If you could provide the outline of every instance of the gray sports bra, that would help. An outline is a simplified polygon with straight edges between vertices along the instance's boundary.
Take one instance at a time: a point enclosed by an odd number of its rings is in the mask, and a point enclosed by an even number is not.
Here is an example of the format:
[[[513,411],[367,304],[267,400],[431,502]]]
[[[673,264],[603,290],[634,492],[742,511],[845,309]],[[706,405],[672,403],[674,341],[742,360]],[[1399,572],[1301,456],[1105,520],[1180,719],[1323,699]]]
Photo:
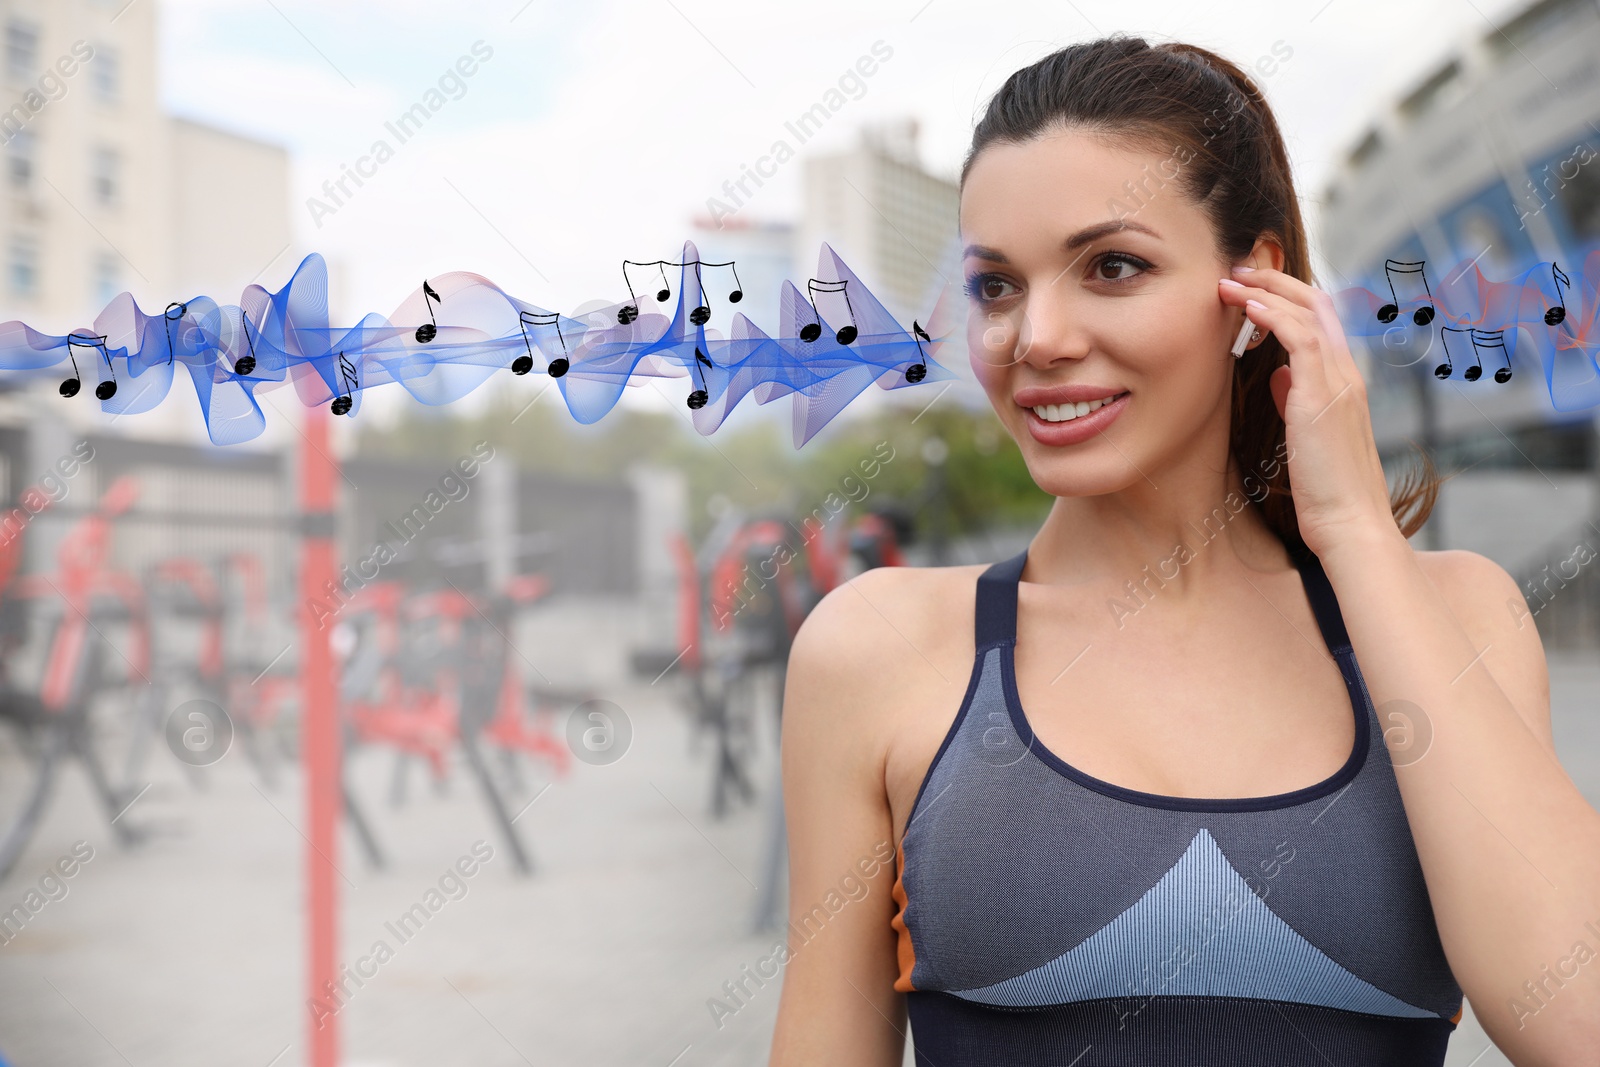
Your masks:
[[[1017,588],[1027,552],[989,567],[977,581],[975,662],[963,703],[922,783],[897,852],[898,989],[906,994],[919,1066],[1223,1064],[1229,1067],[1345,1064],[1439,1066],[1461,1012],[1462,994],[1446,962],[1387,748],[1328,580],[1313,553],[1295,559],[1321,632],[1345,679],[1357,726],[1350,758],[1331,778],[1293,792],[1256,798],[1196,799],[1149,794],[1101,781],[1068,764],[1037,742],[1018,700],[1015,667]]]

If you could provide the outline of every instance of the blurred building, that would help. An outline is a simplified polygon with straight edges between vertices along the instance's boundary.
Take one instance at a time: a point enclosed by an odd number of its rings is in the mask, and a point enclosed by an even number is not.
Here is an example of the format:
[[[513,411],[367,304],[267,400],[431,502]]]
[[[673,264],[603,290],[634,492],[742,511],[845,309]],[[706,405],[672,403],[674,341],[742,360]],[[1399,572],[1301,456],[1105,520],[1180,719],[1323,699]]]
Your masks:
[[[0,279],[0,317],[69,328],[86,323],[116,294],[127,289],[146,308],[200,294],[233,294],[258,277],[289,249],[289,158],[284,149],[163,113],[158,99],[157,4],[112,0],[11,0],[0,7],[0,151],[4,152],[3,275]]]
[[[262,275],[290,246],[288,155],[284,149],[165,114],[158,99],[157,4],[121,0],[9,0],[0,11],[0,319],[18,319],[55,334],[85,327],[119,293],[128,290],[146,311],[203,293],[226,298]],[[0,424],[13,429],[0,471],[0,499],[12,501],[83,437],[101,428],[92,398],[73,403],[57,395],[53,378],[0,395]],[[192,406],[184,407],[181,384],[164,407],[116,428],[140,436],[194,440]],[[36,562],[43,562],[65,517],[94,499],[83,491],[54,517],[42,516],[29,540]],[[238,510],[214,493],[206,495],[212,510],[246,519],[253,509]],[[84,367],[84,381],[93,382],[94,368]]]
[[[1592,0],[1539,0],[1489,27],[1469,18],[1470,34],[1379,114],[1353,145],[1323,195],[1319,248],[1329,272],[1322,280],[1327,289],[1359,285],[1387,295],[1386,259],[1424,262],[1430,291],[1451,284],[1469,262],[1491,278],[1517,275],[1539,261],[1555,261],[1573,274],[1600,235],[1600,10]],[[1530,576],[1549,559],[1567,559],[1595,509],[1595,413],[1556,413],[1530,346],[1523,345],[1509,383],[1495,383],[1490,362],[1478,382],[1438,381],[1432,372],[1445,356],[1438,329],[1409,328],[1391,339],[1369,341],[1373,426],[1386,462],[1405,458],[1412,439],[1426,446],[1443,468],[1471,470],[1447,484],[1441,506],[1423,539],[1432,547],[1468,547]],[[1423,295],[1418,274],[1393,274],[1392,279],[1401,300]],[[1475,357],[1468,345],[1451,359],[1469,366]]]
[[[955,269],[959,197],[958,185],[925,169],[918,155],[918,122],[913,116],[863,126],[857,146],[847,151],[805,159],[804,205],[796,242],[798,286],[815,273],[820,245],[826,241],[862,279],[876,282],[873,292],[894,316],[906,325],[914,319],[926,321],[938,291]]]
[[[772,333],[777,329],[779,297],[784,280],[796,280],[795,227],[786,221],[753,221],[740,215],[715,220],[703,213],[692,218],[693,241],[702,259],[712,262],[734,261],[743,295],[738,305],[728,310],[742,312],[765,332]],[[720,270],[709,270],[703,276],[705,290],[712,301],[727,297],[733,276]],[[804,286],[804,277],[797,279],[797,285]]]

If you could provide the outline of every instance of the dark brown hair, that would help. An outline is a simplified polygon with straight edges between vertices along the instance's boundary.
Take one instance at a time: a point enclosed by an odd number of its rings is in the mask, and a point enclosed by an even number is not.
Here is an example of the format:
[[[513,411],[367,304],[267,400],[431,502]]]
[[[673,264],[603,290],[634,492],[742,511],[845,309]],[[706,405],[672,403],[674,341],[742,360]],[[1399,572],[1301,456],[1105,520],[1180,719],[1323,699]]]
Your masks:
[[[1151,46],[1142,38],[1116,35],[1065,47],[1012,74],[991,99],[977,126],[961,172],[962,187],[977,155],[991,143],[1020,144],[1056,130],[1079,127],[1117,146],[1173,151],[1182,166],[1174,177],[1184,194],[1208,212],[1221,254],[1234,263],[1246,257],[1260,236],[1272,236],[1284,249],[1284,273],[1314,285],[1304,226],[1281,133],[1260,89],[1241,68],[1209,50],[1180,42]],[[1265,521],[1292,552],[1303,551],[1286,464],[1281,462],[1286,431],[1268,385],[1274,369],[1288,363],[1287,351],[1272,334],[1234,363],[1230,452],[1239,470],[1265,487],[1250,493]],[[1391,512],[1407,539],[1423,526],[1436,503],[1440,482],[1428,453],[1412,444],[1421,458],[1421,473],[1413,468],[1391,494]]]

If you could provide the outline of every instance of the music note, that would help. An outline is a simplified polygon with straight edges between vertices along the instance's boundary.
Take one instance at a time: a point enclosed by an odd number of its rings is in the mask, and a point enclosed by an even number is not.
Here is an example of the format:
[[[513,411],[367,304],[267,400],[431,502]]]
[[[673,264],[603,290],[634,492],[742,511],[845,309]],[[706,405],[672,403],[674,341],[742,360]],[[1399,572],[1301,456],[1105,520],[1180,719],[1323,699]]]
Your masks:
[[[1450,353],[1447,334],[1453,332],[1458,333],[1471,331],[1443,325],[1440,336],[1441,342],[1445,355],[1445,361],[1437,366],[1434,371],[1436,378],[1443,380],[1449,378],[1453,371],[1453,358]]]
[[[823,282],[816,279],[809,279],[807,285],[808,300],[811,304],[816,321],[800,328],[800,340],[807,342],[815,342],[821,335],[820,315],[816,307],[813,291],[819,292],[840,293],[844,295],[851,324],[840,328],[836,333],[836,341],[841,345],[850,345],[857,338],[857,329],[847,289],[848,281]]]
[[[698,259],[693,264],[696,277],[696,287],[700,294],[700,303],[689,313],[689,320],[693,325],[702,326],[709,321],[711,312],[705,296],[701,275],[701,263]]]
[[[239,376],[248,376],[252,374],[257,363],[253,348],[253,342],[250,336],[248,316],[241,311],[240,317],[241,323],[241,328],[244,332],[249,350],[248,354],[240,357],[235,362],[234,373]]]
[[[74,346],[97,348],[103,357],[107,367],[112,374],[112,380],[99,383],[95,391],[96,397],[104,401],[115,395],[117,388],[114,371],[106,344],[106,336],[102,335],[80,334],[75,332],[67,336],[68,353],[74,368],[74,376],[63,381],[59,388],[60,395],[69,398],[75,396],[81,389],[81,375],[73,351]]]
[[[1504,330],[1482,331],[1473,326],[1463,329],[1445,326],[1441,330],[1441,339],[1445,352],[1445,362],[1435,368],[1435,376],[1441,380],[1448,379],[1453,372],[1453,358],[1450,354],[1447,333],[1467,333],[1473,346],[1475,363],[1463,371],[1463,379],[1470,382],[1479,380],[1482,373],[1482,351],[1486,349],[1499,349],[1505,365],[1494,372],[1494,380],[1501,384],[1508,382],[1513,375],[1510,363],[1510,355],[1504,339]]]
[[[432,288],[427,279],[423,281],[424,302],[430,316],[430,323],[420,325],[415,332],[416,340],[421,343],[429,343],[434,339],[437,333],[437,325],[431,300],[442,304],[442,299],[436,291]]]
[[[510,366],[513,374],[524,375],[531,370],[533,363],[533,349],[527,333],[527,325],[544,326],[555,324],[562,348],[563,356],[550,361],[548,369],[549,376],[559,378],[566,373],[570,365],[564,338],[561,331],[558,312],[536,313],[523,311],[519,315],[523,336],[529,352],[525,355],[517,357]]]
[[[1434,319],[1435,309],[1432,303],[1431,291],[1428,287],[1425,274],[1425,261],[1400,261],[1386,258],[1384,269],[1393,302],[1380,307],[1375,315],[1380,322],[1388,323],[1394,321],[1399,312],[1399,298],[1395,292],[1392,273],[1417,274],[1421,277],[1428,300],[1427,304],[1414,312],[1412,318],[1417,325],[1427,326]]]
[[[1561,286],[1564,281],[1568,289],[1571,288],[1570,278],[1559,268],[1558,264],[1552,262],[1553,281],[1556,292],[1557,303],[1546,311],[1544,315],[1545,324],[1553,326],[1562,323],[1566,316],[1566,309],[1564,305],[1564,298],[1561,292]]]
[[[1498,348],[1504,361],[1505,365],[1494,372],[1494,380],[1501,384],[1508,382],[1512,376],[1509,353],[1505,343],[1503,330],[1485,331],[1473,328],[1471,333],[1477,365],[1464,372],[1464,378],[1469,381],[1476,381],[1481,374],[1482,367],[1481,350]]]
[[[187,308],[186,303],[172,302],[167,307],[164,313],[166,332],[169,345],[169,366],[174,360],[174,342],[172,334],[172,325],[174,321],[181,321],[182,317],[186,312]],[[176,308],[176,317],[173,313]]]
[[[637,296],[632,289],[631,280],[627,270],[628,266],[656,266],[661,267],[662,287],[657,294],[657,302],[664,302],[670,298],[670,289],[664,271],[665,260],[644,262],[624,260],[623,265],[624,278],[632,299],[630,304],[623,306],[618,312],[618,322],[626,326],[636,320],[639,313]]]
[[[931,344],[931,338],[920,325],[919,321],[913,320],[913,333],[916,340],[919,355],[916,363],[906,369],[905,376],[907,381],[913,384],[917,383],[924,379],[926,372],[925,356],[922,351],[921,342],[927,339]]]
[[[337,416],[346,414],[351,410],[353,403],[352,392],[359,387],[359,381],[356,369],[346,358],[342,351],[338,357],[338,368],[346,391],[334,399],[331,405],[332,414]]]
[[[691,323],[697,326],[705,325],[709,320],[711,312],[704,295],[703,285],[700,285],[702,261],[696,260],[691,262],[695,268],[697,285],[701,290],[701,304],[690,311],[689,318]],[[732,268],[736,286],[730,293],[728,298],[731,303],[738,303],[742,298],[742,284],[738,278],[734,260],[723,263],[704,263],[703,266],[719,267],[726,266]]]
[[[701,408],[707,403],[709,394],[705,384],[704,370],[700,370],[702,388],[692,391],[687,397],[687,406],[694,411]],[[714,367],[710,359],[703,354],[698,347],[695,348],[696,370],[701,364],[709,368]]]
[[[729,303],[738,303],[743,299],[742,282],[738,279],[735,261],[715,263],[696,260],[682,262],[661,260],[655,261],[623,261],[623,271],[630,294],[631,302],[619,309],[617,316],[619,324],[628,325],[636,320],[639,313],[637,295],[633,290],[627,266],[658,266],[662,279],[662,287],[657,294],[657,302],[665,302],[671,295],[664,270],[665,265],[695,268],[697,285],[700,281],[700,266],[729,267],[734,271],[735,287],[728,296]],[[691,310],[689,317],[694,326],[704,325],[710,319],[710,309],[705,300],[702,286],[700,304]]]

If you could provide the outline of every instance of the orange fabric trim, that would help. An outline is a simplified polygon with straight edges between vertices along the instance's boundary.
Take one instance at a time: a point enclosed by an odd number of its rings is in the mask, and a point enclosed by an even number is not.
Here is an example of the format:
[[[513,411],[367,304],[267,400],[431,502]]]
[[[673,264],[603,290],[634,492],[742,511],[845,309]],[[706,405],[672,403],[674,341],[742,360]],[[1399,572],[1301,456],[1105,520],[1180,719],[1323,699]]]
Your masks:
[[[1450,1020],[1454,1024],[1458,1024],[1463,1017],[1465,1001],[1463,1000],[1456,1013]]]
[[[915,950],[903,917],[907,906],[907,898],[902,881],[904,862],[902,846],[896,843],[896,876],[892,889],[892,896],[898,906],[895,914],[891,919],[891,927],[897,931],[897,957],[900,971],[893,987],[896,991],[905,992],[915,991],[910,978],[915,964]]]

